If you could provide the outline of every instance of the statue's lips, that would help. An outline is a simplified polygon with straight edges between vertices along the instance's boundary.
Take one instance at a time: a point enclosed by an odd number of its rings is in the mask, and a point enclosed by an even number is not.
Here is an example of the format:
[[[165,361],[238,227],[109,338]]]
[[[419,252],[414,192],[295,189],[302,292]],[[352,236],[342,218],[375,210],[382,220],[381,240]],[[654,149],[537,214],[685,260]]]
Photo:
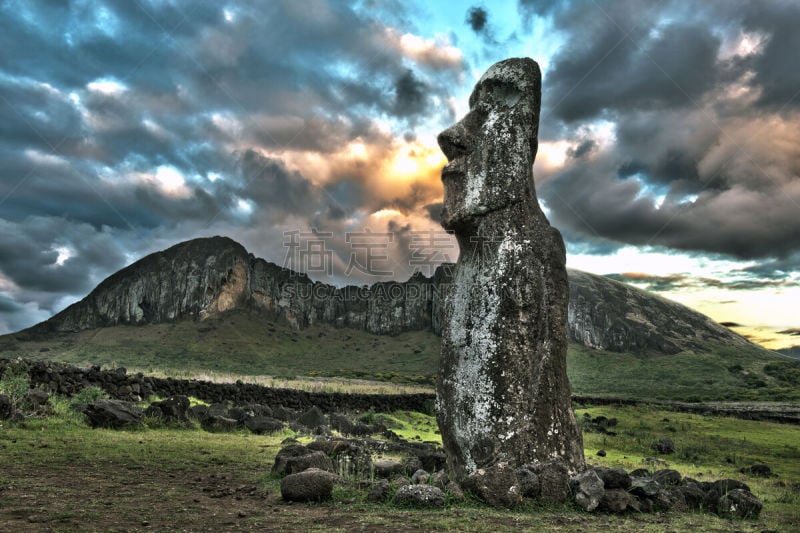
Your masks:
[[[466,172],[466,157],[462,156],[454,159],[444,166],[442,170],[442,178],[451,177],[463,177]]]

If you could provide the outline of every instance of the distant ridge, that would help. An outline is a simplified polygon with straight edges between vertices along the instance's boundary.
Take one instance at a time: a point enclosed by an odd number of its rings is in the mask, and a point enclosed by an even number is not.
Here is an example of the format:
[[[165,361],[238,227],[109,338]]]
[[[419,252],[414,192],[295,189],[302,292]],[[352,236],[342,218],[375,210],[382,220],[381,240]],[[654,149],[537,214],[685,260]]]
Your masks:
[[[83,299],[45,321],[17,334],[17,338],[34,338],[58,332],[73,332],[119,325],[155,324],[186,320],[204,320],[232,310],[257,311],[272,319],[281,318],[299,330],[314,324],[326,324],[357,329],[380,335],[395,335],[403,332],[428,330],[438,335],[441,296],[448,279],[445,269],[439,268],[431,278],[417,274],[404,282],[383,282],[372,285],[368,290],[354,286],[336,288],[256,257],[235,241],[226,237],[217,236],[186,241],[147,256],[111,275]],[[617,352],[669,354],[700,349],[709,341],[728,347],[759,348],[742,337],[707,317],[682,305],[614,280],[575,270],[569,270],[570,298],[568,331],[572,341],[593,348]]]

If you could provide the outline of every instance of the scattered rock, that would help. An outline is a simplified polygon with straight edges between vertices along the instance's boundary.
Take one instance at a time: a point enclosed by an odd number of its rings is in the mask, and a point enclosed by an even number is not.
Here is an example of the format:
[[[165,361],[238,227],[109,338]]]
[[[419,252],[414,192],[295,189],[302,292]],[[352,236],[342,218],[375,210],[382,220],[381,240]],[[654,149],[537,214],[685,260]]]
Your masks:
[[[375,476],[381,478],[391,478],[397,475],[402,475],[406,470],[403,464],[395,461],[378,461],[373,463]]]
[[[517,483],[519,487],[520,493],[523,497],[532,498],[538,498],[541,492],[541,486],[539,478],[536,473],[525,467],[521,467],[515,470],[515,474],[517,478]]]
[[[145,414],[151,416],[157,416],[166,420],[183,422],[188,421],[187,415],[190,407],[190,402],[188,397],[180,395],[176,395],[161,401],[151,403],[149,407],[145,410]]]
[[[219,416],[212,415],[207,417],[205,420],[201,421],[201,427],[207,431],[217,433],[232,432],[237,429],[237,422],[235,419]]]
[[[411,484],[427,484],[429,476],[428,472],[422,469],[418,469],[411,477]]]
[[[373,484],[367,496],[367,500],[371,502],[382,502],[386,500],[388,496],[391,491],[391,487],[389,481],[385,479],[381,479]]]
[[[668,438],[662,438],[651,444],[651,448],[663,455],[667,454],[671,454],[675,452],[674,444],[672,440]]]
[[[758,477],[768,478],[772,476],[771,468],[765,464],[755,464],[748,467],[744,467],[740,469],[740,472],[751,476]]]
[[[630,493],[622,489],[612,489],[604,491],[604,492],[599,505],[599,508],[605,511],[615,513],[621,513],[625,511],[631,503],[632,499]]]
[[[630,490],[630,493],[641,498],[652,498],[656,496],[661,489],[660,485],[655,481],[649,478],[633,478]]]
[[[282,430],[284,425],[282,421],[266,416],[254,416],[244,421],[245,427],[254,433],[259,435],[273,433]]]
[[[119,400],[100,399],[85,406],[83,411],[92,427],[112,428],[116,429],[140,424],[142,420],[143,411],[132,403]]]
[[[321,427],[328,427],[328,420],[320,408],[314,405],[297,418],[298,423],[312,430]]]
[[[314,451],[308,450],[310,452],[303,455],[286,458],[285,467],[285,472],[288,474],[298,473],[312,468],[330,472],[334,472],[333,462],[328,455],[320,451]]]
[[[445,490],[449,496],[453,499],[457,501],[461,501],[465,500],[465,496],[463,491],[459,485],[453,481],[449,481],[445,487]]]
[[[31,389],[28,393],[26,397],[32,409],[36,410],[43,406],[48,402],[49,398],[49,394],[41,389]]]
[[[298,473],[288,475],[282,479],[280,487],[282,498],[287,501],[296,501],[300,502],[329,500],[332,495],[332,490],[335,482],[341,478],[329,472],[312,468]]]
[[[287,473],[287,463],[289,459],[303,456],[312,453],[312,450],[298,443],[296,444],[289,444],[283,447],[276,455],[271,471],[272,473],[281,475]]]
[[[514,469],[507,463],[499,463],[490,467],[479,469],[468,476],[462,483],[463,488],[470,491],[483,501],[492,506],[510,508],[522,502],[522,497]]]
[[[729,491],[718,499],[717,512],[720,516],[726,517],[754,518],[759,516],[763,505],[761,501],[747,490],[737,488]]]
[[[697,484],[687,484],[679,487],[686,505],[690,509],[699,509],[703,507],[706,494]]]
[[[440,489],[430,485],[421,484],[419,485],[407,485],[400,487],[393,497],[394,504],[402,506],[437,508],[444,507],[446,499],[444,492]]]
[[[533,465],[531,469],[539,478],[541,489],[540,498],[547,503],[561,504],[569,500],[569,476],[567,468],[561,461],[554,461],[546,463],[541,463]]]
[[[414,453],[421,463],[421,468],[429,472],[432,472],[446,469],[447,458],[444,452],[439,449],[429,445],[427,447],[420,449],[419,448],[415,449]]]
[[[574,496],[576,504],[583,509],[590,512],[595,510],[599,505],[604,495],[604,483],[594,470],[588,469],[581,473],[571,479],[572,492]]]
[[[631,476],[624,469],[616,468],[594,467],[594,470],[603,481],[605,489],[619,489],[628,490],[631,486],[632,480]]]
[[[407,457],[402,460],[403,469],[403,473],[409,476],[413,476],[414,472],[421,469],[425,469],[422,462],[416,455]]]
[[[442,470],[433,473],[431,477],[430,484],[431,484],[440,488],[445,488],[449,482],[449,477],[446,471]]]
[[[607,453],[607,452],[603,449],[596,451],[596,455],[600,457],[606,457]]]
[[[678,485],[681,483],[682,477],[680,473],[675,470],[669,469],[663,469],[656,471],[653,475],[653,480],[663,486],[670,485]]]
[[[638,468],[630,472],[630,477],[635,478],[644,478],[651,477],[652,473],[647,469],[642,468]]]

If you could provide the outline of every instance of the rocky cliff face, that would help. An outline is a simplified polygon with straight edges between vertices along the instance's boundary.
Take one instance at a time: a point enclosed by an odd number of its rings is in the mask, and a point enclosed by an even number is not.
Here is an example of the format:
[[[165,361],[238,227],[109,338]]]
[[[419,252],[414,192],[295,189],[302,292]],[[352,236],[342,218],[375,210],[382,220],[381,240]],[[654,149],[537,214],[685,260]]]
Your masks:
[[[314,323],[329,323],[337,327],[349,327],[374,333],[391,335],[410,330],[431,330],[438,335],[441,331],[441,306],[443,290],[449,279],[447,268],[439,268],[431,279],[418,274],[404,282],[381,282],[368,287],[350,286],[339,288],[312,280],[308,277],[255,257],[239,244],[225,236],[191,240],[150,255],[117,272],[98,285],[87,297],[26,332],[31,335],[82,330],[121,324],[144,324],[186,319],[201,320],[235,308],[259,310],[269,316],[278,316],[300,329]],[[568,330],[571,340],[591,347],[622,352],[674,353],[695,347],[700,341],[712,339],[723,344],[751,346],[748,341],[706,317],[678,304],[632,287],[603,277],[571,270]]]

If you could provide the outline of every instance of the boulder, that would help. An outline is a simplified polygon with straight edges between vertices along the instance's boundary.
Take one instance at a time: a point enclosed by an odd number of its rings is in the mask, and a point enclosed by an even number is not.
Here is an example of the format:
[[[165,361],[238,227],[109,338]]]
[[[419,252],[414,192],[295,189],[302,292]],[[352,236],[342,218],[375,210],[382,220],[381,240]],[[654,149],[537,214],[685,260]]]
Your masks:
[[[762,502],[755,496],[747,490],[737,488],[729,491],[719,498],[716,510],[719,515],[725,517],[752,518],[758,517],[763,506]]]
[[[681,484],[682,477],[680,473],[675,470],[671,469],[662,469],[657,471],[653,474],[652,479],[658,483],[663,486],[673,486]]]
[[[461,501],[465,500],[465,496],[463,491],[459,485],[453,481],[450,481],[446,484],[445,489],[446,493],[453,499],[457,501]]]
[[[389,481],[385,479],[382,479],[372,484],[367,496],[367,500],[371,502],[382,502],[386,500],[391,491],[391,487]]]
[[[772,476],[771,468],[765,464],[755,464],[748,467],[744,467],[740,469],[740,472],[747,475],[758,477],[768,478]]]
[[[608,490],[605,490],[601,499],[599,506],[599,508],[605,511],[613,513],[622,513],[628,508],[632,501],[631,494],[622,489],[612,489]]]
[[[414,453],[421,463],[421,468],[429,472],[432,472],[445,469],[447,465],[447,456],[442,450],[434,448],[432,446],[415,450]]]
[[[522,502],[522,497],[515,472],[509,463],[499,463],[490,467],[479,469],[468,476],[462,483],[463,488],[471,492],[480,499],[491,506],[510,508]]]
[[[116,429],[138,425],[142,422],[143,411],[132,403],[119,400],[101,399],[88,404],[84,407],[83,412],[86,416],[89,423],[93,428],[112,428]]]
[[[404,473],[409,476],[412,476],[417,470],[424,469],[422,461],[415,455],[403,458],[402,462],[404,469]]]
[[[429,477],[429,473],[422,469],[418,469],[411,477],[411,484],[427,484],[428,479]]]
[[[661,438],[651,444],[651,448],[656,451],[660,454],[670,454],[674,453],[675,449],[674,444],[672,440],[668,438]]]
[[[32,409],[36,410],[48,403],[49,398],[49,394],[41,389],[31,389],[27,394],[26,398],[28,402]]]
[[[373,463],[375,477],[382,478],[392,478],[397,475],[402,475],[406,470],[403,464],[395,461],[390,461],[377,461]]]
[[[444,507],[446,499],[445,493],[440,489],[431,485],[419,484],[417,485],[404,485],[396,492],[392,500],[395,505],[413,507],[436,508],[440,508]]]
[[[618,468],[594,467],[594,472],[603,480],[605,489],[619,489],[628,490],[631,486],[632,481],[631,477],[624,469]]]
[[[229,412],[228,405],[224,403],[214,403],[208,406],[208,410],[207,412],[208,416],[219,416],[229,418],[231,418],[228,413]]]
[[[697,484],[687,484],[679,487],[683,497],[683,499],[688,509],[699,509],[703,507],[706,494]]]
[[[515,473],[521,496],[528,498],[538,498],[541,493],[541,486],[539,478],[536,473],[526,467],[520,467],[515,470]]]
[[[571,485],[576,504],[583,509],[590,512],[595,510],[599,505],[605,492],[603,480],[597,474],[594,470],[589,469],[581,473],[571,479]]]
[[[151,403],[149,407],[145,410],[145,415],[158,416],[166,420],[183,422],[188,421],[188,413],[190,406],[190,402],[188,396],[176,395],[161,401]]]
[[[313,451],[309,450],[307,454],[286,458],[285,471],[289,475],[313,468],[330,472],[334,472],[333,462],[328,455],[320,451]]]
[[[290,459],[310,454],[313,451],[300,444],[288,444],[279,450],[279,451],[276,455],[273,466],[271,470],[272,473],[282,475],[287,473],[287,461]]]
[[[297,419],[297,422],[303,426],[312,430],[321,427],[328,427],[328,419],[317,405],[313,405],[313,406],[300,415]]]
[[[206,405],[199,404],[189,408],[188,416],[197,421],[201,422],[206,419],[209,415],[209,407]]]
[[[322,501],[331,499],[334,484],[340,480],[338,476],[326,471],[312,468],[298,473],[288,475],[281,480],[280,488],[282,498],[287,501],[296,501],[300,502],[313,501]]]
[[[244,426],[252,432],[259,435],[273,433],[283,430],[284,424],[282,421],[266,416],[257,415],[253,417],[249,418],[244,421]]]
[[[207,417],[201,421],[201,427],[205,430],[210,432],[219,433],[232,432],[237,429],[237,421],[234,419],[221,416],[212,415]]]
[[[641,498],[652,498],[656,496],[662,488],[657,482],[650,478],[633,478],[630,490],[630,493]]]
[[[570,491],[569,482],[569,475],[567,467],[560,461],[552,461],[550,462],[536,464],[528,467],[538,476],[541,488],[540,497],[544,502],[556,504],[560,504],[569,500]]]

